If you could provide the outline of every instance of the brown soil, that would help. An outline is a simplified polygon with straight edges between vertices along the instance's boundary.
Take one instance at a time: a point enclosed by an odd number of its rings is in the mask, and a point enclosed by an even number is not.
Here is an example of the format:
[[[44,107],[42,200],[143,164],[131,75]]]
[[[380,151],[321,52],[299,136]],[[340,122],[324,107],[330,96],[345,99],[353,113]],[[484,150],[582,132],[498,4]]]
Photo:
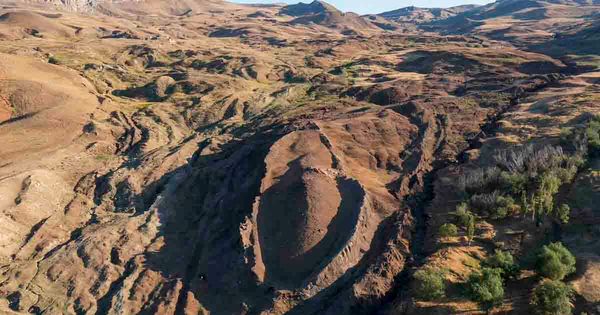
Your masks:
[[[512,21],[482,17],[480,31],[450,36],[423,32],[413,25],[344,13],[326,4],[249,6],[216,1],[14,1],[0,7],[0,228],[0,314],[265,314],[480,313],[478,306],[461,296],[460,285],[499,242],[520,258],[542,241],[545,231],[533,229],[529,220],[510,222],[480,221],[472,244],[459,237],[444,240],[437,238],[438,227],[449,220],[459,198],[453,182],[467,170],[487,163],[494,150],[528,142],[557,143],[561,127],[578,127],[591,113],[598,113],[598,71],[573,65],[571,61],[593,63],[595,57],[525,51],[522,32],[490,40],[487,28]],[[563,241],[577,253],[583,267],[572,279],[578,292],[577,310],[589,310],[597,294],[592,279],[597,276],[594,203],[597,193],[597,170],[592,168],[579,174],[573,188],[561,198],[576,199],[572,220],[585,230],[585,242],[578,238],[577,229],[563,231]],[[410,289],[411,273],[423,265],[451,269],[448,299],[436,302],[415,301]],[[496,312],[524,312],[529,309],[527,296],[536,279],[526,276],[507,287],[506,301]],[[551,8],[543,14],[532,12],[521,18],[540,27],[567,11]]]

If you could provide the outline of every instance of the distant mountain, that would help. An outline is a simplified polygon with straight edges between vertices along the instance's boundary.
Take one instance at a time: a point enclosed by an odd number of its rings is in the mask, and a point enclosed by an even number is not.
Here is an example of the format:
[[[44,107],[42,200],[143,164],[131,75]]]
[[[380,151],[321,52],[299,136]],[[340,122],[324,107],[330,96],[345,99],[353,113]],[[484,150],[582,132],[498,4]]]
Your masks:
[[[238,5],[220,0],[171,0],[167,1],[159,0],[11,0],[4,3],[25,3],[47,7],[49,6],[55,9],[60,10],[83,12],[103,11],[118,12],[143,13],[173,15],[179,15],[190,12],[197,11],[222,10],[238,6]]]
[[[341,30],[347,32],[363,32],[372,29],[381,29],[359,15],[351,12],[345,13],[339,10],[334,6],[323,1],[316,0],[309,4],[301,3],[285,6],[280,10],[280,14],[290,16],[295,18],[289,23],[294,24],[314,24]]]
[[[577,34],[589,35],[589,31],[585,31],[591,22],[597,21],[600,10],[600,0],[497,0],[496,2],[475,8],[445,19],[441,19],[420,25],[423,29],[448,34],[472,34],[482,35],[493,39],[506,40],[522,46],[544,47],[547,42],[551,41],[555,42],[556,37],[562,34],[570,34],[564,36],[573,36]],[[560,38],[559,43],[566,43],[566,39]],[[556,43],[553,47],[562,47]]]
[[[600,4],[600,0],[506,0],[498,0],[496,2],[467,11],[458,16],[478,20],[494,18],[506,16],[507,17],[513,17],[519,19],[541,19],[555,16],[560,17],[569,17],[585,15],[587,13],[582,6],[591,6]]]
[[[448,8],[423,8],[411,6],[378,14],[378,16],[397,22],[407,22],[420,24],[445,19],[473,9],[479,6],[476,5],[464,5]]]
[[[327,3],[323,1],[316,0],[308,4],[304,3],[300,3],[286,6],[281,9],[280,13],[283,14],[297,17],[302,16],[327,13],[332,14],[344,14],[332,5]]]

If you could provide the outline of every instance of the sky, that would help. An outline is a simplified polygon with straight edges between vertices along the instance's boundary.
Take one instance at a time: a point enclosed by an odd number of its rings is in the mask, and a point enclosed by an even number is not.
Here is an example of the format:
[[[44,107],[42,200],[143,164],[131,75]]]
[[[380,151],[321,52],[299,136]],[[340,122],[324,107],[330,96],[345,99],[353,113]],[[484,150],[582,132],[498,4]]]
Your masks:
[[[379,13],[396,9],[408,6],[427,7],[448,7],[465,4],[486,4],[494,1],[486,0],[325,0],[329,3],[332,4],[342,11],[347,12],[349,11],[361,14],[368,14]],[[294,3],[303,2],[308,3],[313,1],[311,0],[235,0],[229,0],[230,2],[243,3]]]

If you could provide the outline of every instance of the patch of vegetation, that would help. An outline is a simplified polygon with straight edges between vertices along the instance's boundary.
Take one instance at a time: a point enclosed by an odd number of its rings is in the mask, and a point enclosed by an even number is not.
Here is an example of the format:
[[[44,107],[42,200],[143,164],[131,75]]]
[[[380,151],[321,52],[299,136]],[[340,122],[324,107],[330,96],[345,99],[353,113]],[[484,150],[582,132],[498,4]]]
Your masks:
[[[482,107],[498,107],[498,105],[504,105],[510,103],[511,99],[511,95],[509,93],[491,92],[485,92],[478,95],[479,105]]]
[[[559,281],[545,280],[534,289],[531,301],[531,305],[535,314],[550,315],[557,315],[572,314],[573,305],[574,291],[569,285]]]
[[[470,208],[480,214],[497,220],[519,215],[530,215],[533,220],[540,224],[544,217],[548,216],[564,222],[568,219],[568,207],[556,204],[554,198],[563,184],[572,182],[578,170],[585,163],[581,153],[569,154],[565,153],[561,147],[528,145],[510,150],[498,151],[494,157],[495,166],[486,168],[475,169],[459,178],[459,187]]]
[[[445,237],[443,238],[449,237],[453,237],[457,236],[458,232],[458,230],[457,226],[451,223],[446,223],[439,227],[439,233],[440,237]]]
[[[594,116],[590,121],[585,131],[585,134],[587,138],[588,146],[589,151],[590,149],[590,154],[594,156],[600,156],[600,116]]]
[[[414,291],[417,298],[430,301],[435,300],[439,300],[445,296],[445,290],[446,286],[443,272],[437,269],[429,267],[426,267],[415,272],[414,277]]]
[[[502,276],[506,279],[514,279],[518,276],[520,271],[518,266],[515,262],[513,256],[507,251],[496,250],[494,255],[488,257],[484,262],[484,266],[491,268],[496,268],[502,270]]]
[[[489,310],[501,304],[504,297],[504,288],[502,276],[502,270],[497,268],[491,268],[483,267],[480,272],[471,273],[467,282],[468,295],[472,300],[476,302],[485,310]]]
[[[95,156],[95,158],[97,161],[106,162],[111,160],[112,159],[112,155],[108,154],[99,154]]]
[[[591,157],[600,157],[600,115],[597,115],[590,117],[584,128],[565,128],[561,129],[561,142],[571,150],[586,151]]]
[[[537,256],[536,263],[536,269],[539,274],[547,278],[554,280],[562,280],[568,275],[576,271],[576,259],[566,247],[562,243],[556,242],[558,243],[553,243],[543,246]]]
[[[460,107],[461,108],[470,108],[477,107],[479,104],[477,100],[475,98],[471,97],[462,97],[457,99],[456,105]]]
[[[142,103],[138,105],[137,104],[137,109],[140,110],[144,110],[149,108],[154,104],[150,103]]]
[[[471,242],[474,237],[476,230],[476,217],[469,209],[467,203],[462,203],[457,206],[456,212],[455,210],[454,214],[456,217],[457,222],[461,228],[464,228],[468,241]]]
[[[50,56],[48,59],[48,63],[56,65],[58,65],[62,64],[62,62],[58,57],[54,56]]]

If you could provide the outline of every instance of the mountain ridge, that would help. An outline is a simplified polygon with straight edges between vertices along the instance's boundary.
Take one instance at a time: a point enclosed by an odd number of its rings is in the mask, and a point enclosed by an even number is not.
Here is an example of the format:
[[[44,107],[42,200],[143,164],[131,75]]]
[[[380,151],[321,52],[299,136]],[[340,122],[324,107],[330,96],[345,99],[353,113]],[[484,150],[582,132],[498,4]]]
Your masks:
[[[478,7],[478,5],[462,5],[448,8],[424,8],[412,6],[402,8],[377,14],[377,15],[390,20],[398,22],[402,22],[425,23],[448,18]]]

